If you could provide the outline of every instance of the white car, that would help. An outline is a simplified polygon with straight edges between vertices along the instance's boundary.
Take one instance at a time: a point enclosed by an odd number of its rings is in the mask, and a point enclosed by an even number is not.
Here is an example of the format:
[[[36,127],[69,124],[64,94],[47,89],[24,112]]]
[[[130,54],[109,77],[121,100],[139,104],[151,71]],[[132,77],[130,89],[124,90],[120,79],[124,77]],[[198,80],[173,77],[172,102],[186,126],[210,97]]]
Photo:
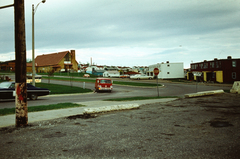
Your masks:
[[[153,76],[149,76],[144,74],[139,75],[138,73],[137,75],[131,76],[130,75],[130,79],[138,79],[136,80],[145,79],[153,79]]]

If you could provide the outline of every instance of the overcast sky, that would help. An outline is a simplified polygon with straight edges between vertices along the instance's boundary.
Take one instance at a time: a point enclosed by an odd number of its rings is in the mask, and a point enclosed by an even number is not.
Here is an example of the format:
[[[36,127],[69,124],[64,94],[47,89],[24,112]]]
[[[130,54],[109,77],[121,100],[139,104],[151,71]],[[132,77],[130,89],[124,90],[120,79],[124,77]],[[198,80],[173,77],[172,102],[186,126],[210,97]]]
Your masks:
[[[76,61],[83,63],[90,62],[91,56],[94,63],[100,65],[131,66],[145,66],[168,61],[171,63],[180,62],[184,62],[184,68],[189,68],[191,62],[200,62],[206,60],[213,60],[214,58],[225,59],[229,56],[233,58],[240,58],[240,0],[47,0],[39,5],[35,14],[35,55],[39,55],[64,51],[73,49],[76,50]],[[14,8],[0,9],[0,61],[15,60],[14,30]],[[27,59],[32,59],[32,4],[36,5],[42,0],[25,0],[25,18]],[[0,0],[0,6],[12,4],[14,0]]]

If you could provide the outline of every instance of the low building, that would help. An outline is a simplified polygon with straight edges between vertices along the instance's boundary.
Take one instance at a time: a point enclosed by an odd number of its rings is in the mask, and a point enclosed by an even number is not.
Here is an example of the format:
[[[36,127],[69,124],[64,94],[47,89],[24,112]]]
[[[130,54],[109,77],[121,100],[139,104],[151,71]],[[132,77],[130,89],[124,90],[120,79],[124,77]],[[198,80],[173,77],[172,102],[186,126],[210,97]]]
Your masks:
[[[15,60],[9,60],[11,61],[0,62],[0,71],[15,71]]]
[[[240,59],[232,59],[231,55],[226,58],[228,59],[219,59],[215,58],[215,59],[210,61],[204,60],[203,62],[193,63],[191,65],[191,70],[192,71],[188,72],[187,79],[190,80],[196,80],[205,82],[209,82],[228,83],[232,83],[235,81],[240,81]],[[203,75],[199,76],[194,76],[194,72],[196,74],[195,72],[199,72]]]
[[[103,77],[119,77],[120,76],[120,72],[116,71],[106,71],[103,73]]]
[[[158,68],[159,70],[158,78],[161,79],[171,79],[182,78],[186,77],[184,75],[184,68],[183,63],[169,63],[169,61],[165,62],[167,63],[159,63],[152,65],[149,66],[149,70],[147,71],[147,75],[152,76],[154,76],[153,70],[155,69],[153,68]]]
[[[106,71],[104,70],[93,70],[92,73],[93,75],[100,76],[102,77],[104,72]]]

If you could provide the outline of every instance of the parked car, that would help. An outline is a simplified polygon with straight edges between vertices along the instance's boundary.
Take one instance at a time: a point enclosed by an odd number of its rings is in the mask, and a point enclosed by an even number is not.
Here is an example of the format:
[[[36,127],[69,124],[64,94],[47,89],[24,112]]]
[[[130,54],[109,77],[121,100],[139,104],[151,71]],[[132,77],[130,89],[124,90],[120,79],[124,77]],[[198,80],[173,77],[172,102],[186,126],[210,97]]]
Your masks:
[[[97,78],[95,82],[95,90],[96,92],[103,91],[107,91],[111,92],[113,88],[112,84],[112,80],[108,78]]]
[[[88,74],[84,74],[83,78],[84,77],[89,78],[91,76]]]
[[[123,74],[125,75],[120,75],[119,78],[129,78],[129,75]]]
[[[15,82],[4,82],[0,83],[0,99],[14,99],[15,97],[14,93],[15,91]],[[50,90],[49,89],[36,87],[28,83],[27,84],[27,97],[31,99],[31,100],[35,100],[39,97],[37,96],[43,96],[48,95],[50,94]]]
[[[130,75],[130,79],[138,79],[136,80],[145,79],[153,79],[153,76],[149,76],[144,74],[139,75],[138,73],[137,75],[131,76]]]

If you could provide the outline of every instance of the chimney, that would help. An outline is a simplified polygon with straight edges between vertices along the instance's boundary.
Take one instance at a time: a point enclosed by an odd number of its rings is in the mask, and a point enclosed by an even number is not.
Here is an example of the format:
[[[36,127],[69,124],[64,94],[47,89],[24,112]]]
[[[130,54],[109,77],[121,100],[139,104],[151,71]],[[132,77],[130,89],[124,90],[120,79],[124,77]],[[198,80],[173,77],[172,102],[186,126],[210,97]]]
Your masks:
[[[73,60],[74,59],[75,61],[75,50],[70,50],[70,52]]]
[[[227,59],[232,59],[232,57],[230,56],[228,56]]]

